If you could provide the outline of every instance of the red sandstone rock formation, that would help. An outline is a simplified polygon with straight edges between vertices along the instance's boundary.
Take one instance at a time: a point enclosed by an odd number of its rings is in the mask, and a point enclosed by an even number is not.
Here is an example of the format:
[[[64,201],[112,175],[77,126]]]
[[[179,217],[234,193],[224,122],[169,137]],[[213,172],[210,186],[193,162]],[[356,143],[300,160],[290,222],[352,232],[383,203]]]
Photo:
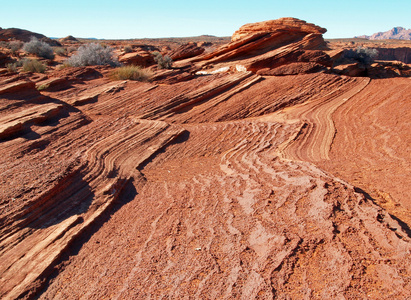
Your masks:
[[[289,33],[298,32],[310,33],[319,34],[324,34],[327,30],[313,24],[294,18],[279,18],[281,19],[267,21],[248,24],[243,26],[232,35],[232,41],[242,40],[248,36],[253,35],[257,33],[273,33],[281,31],[285,31]]]
[[[329,67],[332,65],[330,58],[324,53],[319,51],[326,49],[326,45],[321,34],[326,31],[324,29],[297,19],[289,18],[285,18],[277,20],[245,25],[233,35],[231,43],[221,47],[215,51],[177,63],[176,66],[185,66],[192,62],[197,70],[208,69],[211,65],[214,70],[220,70],[228,69],[233,70],[238,69],[256,72],[261,69],[272,69],[284,65],[298,61],[303,62],[314,62]],[[311,57],[305,52],[314,50],[318,53]],[[315,70],[306,66],[304,70]]]
[[[231,43],[215,52],[179,62],[181,69],[157,71],[154,82],[111,81],[107,67],[68,68],[39,76],[30,74],[0,76],[0,298],[5,299],[28,298],[51,299],[136,299],[145,298],[300,299],[309,298],[382,299],[388,295],[397,300],[411,297],[410,177],[411,165],[409,154],[410,85],[408,78],[373,79],[342,76],[323,72],[306,74],[308,67],[329,67],[330,59],[319,48],[324,44],[320,34],[291,31],[288,36],[282,33],[258,33]],[[241,64],[253,70],[197,75],[193,73]],[[271,72],[287,76],[262,76],[254,73]],[[44,84],[51,87],[40,92],[35,87]]]

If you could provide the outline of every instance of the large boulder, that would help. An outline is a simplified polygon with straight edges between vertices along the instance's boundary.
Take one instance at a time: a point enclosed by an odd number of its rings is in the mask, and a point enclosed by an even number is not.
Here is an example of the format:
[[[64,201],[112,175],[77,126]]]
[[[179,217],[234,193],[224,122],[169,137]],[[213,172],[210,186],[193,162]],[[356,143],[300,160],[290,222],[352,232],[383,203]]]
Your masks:
[[[120,56],[119,57],[119,62],[126,65],[135,65],[143,67],[148,67],[155,64],[154,58],[149,52],[145,51],[140,51],[138,52],[126,53]]]

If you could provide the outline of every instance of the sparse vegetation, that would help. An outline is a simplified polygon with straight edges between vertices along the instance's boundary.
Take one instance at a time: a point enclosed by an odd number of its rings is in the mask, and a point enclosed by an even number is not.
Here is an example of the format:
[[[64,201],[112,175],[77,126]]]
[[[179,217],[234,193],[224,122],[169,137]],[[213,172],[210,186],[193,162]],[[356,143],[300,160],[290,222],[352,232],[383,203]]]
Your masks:
[[[0,48],[9,48],[9,43],[5,41],[0,41]]]
[[[45,90],[49,88],[51,86],[48,84],[42,84],[38,86],[37,89],[39,91]]]
[[[168,56],[166,55],[164,56],[160,53],[156,51],[156,52],[153,53],[155,62],[157,63],[159,69],[171,69],[173,63],[172,59]]]
[[[73,53],[73,52],[77,51],[77,47],[73,46],[71,46],[67,48],[67,52],[69,53]]]
[[[17,41],[10,41],[8,45],[8,48],[11,50],[12,54],[16,54],[18,50],[20,50],[23,46],[23,42],[19,41],[15,40]]]
[[[65,62],[64,63],[57,66],[57,69],[60,70],[71,67],[73,66]]]
[[[129,66],[125,66],[118,68],[112,72],[111,77],[115,80],[127,80],[144,81],[148,81],[152,75],[151,72],[138,66],[130,65]]]
[[[22,61],[21,59],[23,70],[23,71],[37,73],[44,73],[48,67],[36,59],[23,59]]]
[[[54,47],[53,49],[55,54],[61,56],[66,56],[67,54],[67,50],[63,47]]]
[[[13,73],[17,72],[17,68],[18,66],[16,62],[14,63],[10,63],[6,64],[6,69],[7,67],[8,72]]]
[[[102,65],[109,65],[113,67],[119,66],[118,62],[113,56],[113,49],[110,47],[103,47],[101,44],[93,43],[81,46],[78,50],[77,53],[70,57],[66,62],[69,65],[77,67],[81,66]]]
[[[54,55],[52,47],[46,43],[42,41],[41,41],[34,37],[31,37],[31,40],[23,45],[23,50],[28,53],[36,55],[36,56],[48,59],[53,59]]]

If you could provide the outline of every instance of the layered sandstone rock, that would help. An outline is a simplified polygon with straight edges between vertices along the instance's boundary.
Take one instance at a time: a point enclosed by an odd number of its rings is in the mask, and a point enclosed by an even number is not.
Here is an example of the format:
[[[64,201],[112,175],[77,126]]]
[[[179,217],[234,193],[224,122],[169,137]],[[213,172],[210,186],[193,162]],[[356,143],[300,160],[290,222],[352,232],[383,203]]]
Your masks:
[[[244,25],[232,35],[232,41],[235,41],[243,39],[248,36],[257,33],[271,33],[280,31],[295,32],[314,33],[319,34],[323,34],[327,31],[326,29],[305,21],[294,18],[280,18],[280,19],[254,23]]]
[[[174,62],[175,61],[193,57],[202,54],[205,50],[204,48],[200,47],[193,43],[187,43],[189,44],[182,45],[170,52],[168,54]]]
[[[255,73],[262,69],[272,69],[295,62],[313,62],[328,68],[332,66],[332,62],[328,55],[323,52],[327,47],[322,35],[326,30],[318,26],[293,18],[285,18],[281,19],[245,25],[235,32],[230,43],[217,49],[213,52],[204,54],[194,58],[185,60],[175,66],[183,66],[193,63],[197,70],[206,69],[221,70],[242,70],[251,71]]]

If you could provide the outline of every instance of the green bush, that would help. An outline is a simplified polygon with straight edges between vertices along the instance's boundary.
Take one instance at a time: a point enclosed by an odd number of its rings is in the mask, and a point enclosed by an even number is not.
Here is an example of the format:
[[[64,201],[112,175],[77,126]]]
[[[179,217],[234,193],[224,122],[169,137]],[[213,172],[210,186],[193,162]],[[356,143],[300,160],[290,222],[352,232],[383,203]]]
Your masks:
[[[171,69],[172,67],[173,62],[171,58],[170,57],[166,55],[164,56],[160,53],[156,51],[157,52],[153,52],[155,62],[157,62],[158,68],[161,69]]]
[[[37,39],[38,38],[32,37],[31,36],[31,40],[23,45],[23,50],[28,53],[36,55],[36,56],[48,59],[54,59],[54,55],[52,47],[46,43]]]
[[[101,65],[109,65],[114,67],[119,66],[118,62],[113,56],[113,49],[110,47],[104,47],[100,44],[95,43],[91,43],[86,45],[80,46],[76,54],[72,55],[67,61],[66,59],[66,64],[76,67],[82,66]]]
[[[37,73],[43,73],[46,71],[47,67],[46,65],[35,59],[23,59],[22,62],[23,71]]]
[[[138,66],[130,65],[129,66],[125,66],[118,68],[112,72],[111,77],[115,80],[127,80],[144,81],[148,81],[152,75],[151,72]]]
[[[374,59],[378,56],[378,51],[375,49],[371,49],[364,47],[359,47],[356,49],[348,49],[344,50],[342,58],[339,59],[339,61],[343,61],[346,60],[358,62],[364,65],[368,65],[372,63]]]

